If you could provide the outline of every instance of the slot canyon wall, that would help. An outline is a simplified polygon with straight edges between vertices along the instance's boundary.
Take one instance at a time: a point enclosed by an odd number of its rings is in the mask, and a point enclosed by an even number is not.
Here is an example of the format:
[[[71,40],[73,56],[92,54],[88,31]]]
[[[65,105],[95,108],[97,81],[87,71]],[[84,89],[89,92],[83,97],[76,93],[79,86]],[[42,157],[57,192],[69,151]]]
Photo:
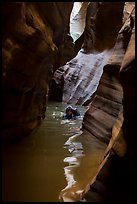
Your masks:
[[[50,2],[44,3],[15,2],[3,3],[2,8],[2,86],[2,139],[3,143],[20,138],[25,135],[27,135],[38,125],[45,116],[50,81],[54,72],[57,68],[73,58],[74,54],[74,47],[72,38],[69,35],[69,22],[70,16],[73,6],[73,2],[61,3]]]
[[[136,200],[135,191],[133,184],[136,177],[136,169],[135,165],[136,155],[136,149],[135,110],[135,7],[134,3],[125,2],[124,9],[123,24],[118,33],[113,52],[103,69],[103,73],[94,98],[85,116],[85,121],[83,121],[83,128],[93,134],[100,139],[103,134],[108,139],[110,134],[110,140],[106,141],[103,136],[104,142],[109,142],[101,164],[100,165],[97,173],[83,194],[83,198],[85,201],[100,202],[112,202],[122,201],[120,202],[128,201],[128,202]],[[93,126],[99,121],[103,125],[98,125],[99,129]],[[107,113],[109,116],[105,117]]]
[[[81,36],[74,42],[69,32],[70,20],[70,16],[73,6],[73,2],[59,2],[35,3],[19,2],[17,3],[4,3],[2,9],[2,64],[3,68],[2,73],[2,109],[3,113],[2,118],[2,141],[10,141],[29,134],[33,129],[37,127],[45,116],[48,97],[69,103],[83,105],[87,105],[88,109],[84,117],[82,126],[83,134],[93,136],[106,143],[108,146],[101,164],[95,177],[89,184],[81,196],[82,203],[88,201],[92,202],[107,201],[130,201],[135,200],[135,190],[133,185],[133,181],[135,177],[135,157],[136,153],[135,126],[135,25],[135,2],[89,2],[87,10],[85,28]],[[57,94],[54,93],[55,89]]]

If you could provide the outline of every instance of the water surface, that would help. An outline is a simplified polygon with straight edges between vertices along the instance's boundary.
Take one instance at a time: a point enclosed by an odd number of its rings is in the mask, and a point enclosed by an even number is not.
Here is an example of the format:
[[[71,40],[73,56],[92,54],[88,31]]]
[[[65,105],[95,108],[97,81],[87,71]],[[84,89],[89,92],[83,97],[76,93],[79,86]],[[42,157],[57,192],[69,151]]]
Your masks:
[[[88,140],[86,141],[82,134],[81,127],[83,116],[87,108],[80,106],[73,106],[77,107],[81,115],[77,120],[62,120],[62,117],[66,104],[62,103],[50,102],[47,108],[46,117],[42,124],[33,133],[26,137],[16,144],[12,144],[4,148],[2,157],[3,161],[2,166],[2,191],[3,201],[10,202],[54,202],[63,200],[64,201],[75,201],[79,198],[79,194],[87,184],[95,172],[99,158],[102,153],[102,149],[98,148],[96,149],[91,147],[95,147],[94,141],[90,147]]]

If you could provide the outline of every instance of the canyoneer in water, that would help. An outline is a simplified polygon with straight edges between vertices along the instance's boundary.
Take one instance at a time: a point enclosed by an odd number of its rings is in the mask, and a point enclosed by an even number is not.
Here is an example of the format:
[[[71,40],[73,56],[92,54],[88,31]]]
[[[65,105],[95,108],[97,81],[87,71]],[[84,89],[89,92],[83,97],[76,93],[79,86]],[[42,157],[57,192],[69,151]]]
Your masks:
[[[78,108],[73,108],[73,107],[69,105],[68,107],[67,105],[65,116],[64,114],[63,119],[76,119],[78,115],[79,117],[80,115],[80,114],[77,109]]]

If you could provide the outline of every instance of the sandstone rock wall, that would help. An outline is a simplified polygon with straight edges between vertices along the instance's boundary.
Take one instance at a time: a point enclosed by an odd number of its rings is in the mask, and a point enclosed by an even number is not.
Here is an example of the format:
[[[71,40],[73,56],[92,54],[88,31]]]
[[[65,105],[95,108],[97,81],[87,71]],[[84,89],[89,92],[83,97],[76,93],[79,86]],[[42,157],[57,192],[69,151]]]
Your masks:
[[[116,202],[118,201],[123,202],[127,202],[136,201],[136,196],[135,189],[133,186],[134,180],[136,176],[136,167],[135,163],[136,159],[136,144],[135,116],[135,37],[134,39],[135,31],[135,7],[134,3],[126,2],[124,9],[125,13],[124,14],[123,25],[119,33],[115,46],[114,53],[109,61],[110,71],[112,73],[114,69],[119,68],[118,73],[118,80],[123,90],[123,100],[121,108],[123,104],[123,112],[120,111],[112,127],[112,137],[111,137],[103,159],[101,164],[95,176],[91,182],[87,187],[83,193],[83,201],[98,202]],[[119,99],[122,95],[116,93],[112,96],[118,96]],[[102,78],[101,80],[98,89],[99,90],[102,84]],[[89,109],[92,109],[92,104],[94,105],[94,100]],[[91,125],[95,122],[92,120]],[[110,95],[113,93],[109,91]]]
[[[73,41],[69,34],[69,20],[73,5],[73,2],[68,2],[64,3],[58,2],[35,3],[23,2],[9,2],[2,4],[2,67],[3,65],[2,74],[2,97],[3,95],[2,106],[3,114],[2,119],[3,139],[6,140],[14,138],[18,138],[27,134],[36,127],[45,116],[46,106],[49,89],[49,83],[54,72],[58,67],[72,58],[73,54]]]
[[[122,87],[118,79],[118,71],[116,68],[115,73],[110,71],[109,68],[106,67],[100,80],[96,95],[95,95],[93,100],[89,106],[89,108],[86,113],[84,117],[82,125],[83,129],[84,130],[88,131],[94,136],[106,143],[108,144],[110,139],[112,136],[112,129],[118,116],[120,112],[123,112],[123,107],[122,103],[123,99],[123,92]]]
[[[93,2],[88,5],[86,19],[85,18],[86,24],[85,29],[80,41],[82,45],[82,38],[83,42],[82,48],[78,53],[78,55],[64,66],[59,68],[55,73],[53,79],[56,84],[60,87],[60,91],[63,93],[62,98],[63,102],[72,103],[85,105],[89,103],[93,99],[93,95],[97,89],[98,84],[103,71],[104,66],[108,63],[108,61],[112,56],[114,49],[118,52],[116,61],[121,60],[121,56],[120,58],[119,55],[123,56],[123,52],[125,52],[125,48],[122,45],[122,41],[118,42],[119,47],[115,48],[115,45],[119,30],[120,30],[123,24],[122,20],[123,16],[124,2],[118,3],[103,3]],[[112,19],[109,22],[108,19]],[[76,44],[77,47],[77,41]]]

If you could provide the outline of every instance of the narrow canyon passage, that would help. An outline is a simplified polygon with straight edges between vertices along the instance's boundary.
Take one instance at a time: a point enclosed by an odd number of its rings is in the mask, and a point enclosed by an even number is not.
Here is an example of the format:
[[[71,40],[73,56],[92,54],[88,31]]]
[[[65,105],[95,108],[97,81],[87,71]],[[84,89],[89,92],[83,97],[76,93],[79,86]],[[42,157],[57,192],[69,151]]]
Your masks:
[[[95,202],[128,201],[133,202],[136,198],[134,184],[136,172],[135,164],[136,156],[135,89],[136,85],[135,74],[135,2],[29,2],[7,2],[2,5],[2,117],[2,202],[80,202]],[[81,115],[76,119],[66,120],[62,118],[68,105],[76,106]]]

